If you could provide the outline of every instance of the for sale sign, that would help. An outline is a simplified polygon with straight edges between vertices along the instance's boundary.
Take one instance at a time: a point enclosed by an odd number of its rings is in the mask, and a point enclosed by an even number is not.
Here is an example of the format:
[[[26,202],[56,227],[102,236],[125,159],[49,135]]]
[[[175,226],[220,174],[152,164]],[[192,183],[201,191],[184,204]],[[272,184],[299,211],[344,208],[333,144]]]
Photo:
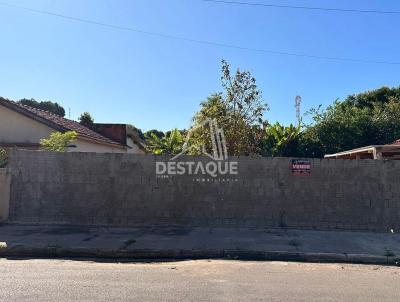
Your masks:
[[[307,176],[311,175],[311,162],[308,160],[304,160],[294,159],[293,158],[291,167],[292,171],[292,175],[296,175]]]

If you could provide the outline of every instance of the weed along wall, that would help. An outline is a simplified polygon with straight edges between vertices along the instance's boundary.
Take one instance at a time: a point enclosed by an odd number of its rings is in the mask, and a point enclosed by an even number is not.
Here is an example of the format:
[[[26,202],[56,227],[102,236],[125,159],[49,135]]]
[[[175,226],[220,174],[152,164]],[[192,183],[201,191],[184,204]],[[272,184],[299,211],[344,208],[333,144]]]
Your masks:
[[[327,160],[293,161],[287,158],[236,158],[227,160],[235,161],[237,170],[232,173],[217,171],[218,175],[210,176],[205,169],[213,169],[213,165],[206,165],[212,160],[205,157],[182,157],[178,160],[185,163],[169,165],[173,169],[168,171],[168,158],[148,155],[73,153],[54,153],[13,150],[10,161],[11,179],[9,220],[14,222],[55,223],[96,225],[143,226],[162,225],[219,227],[280,227],[388,231],[392,228],[400,230],[400,161],[350,160]]]

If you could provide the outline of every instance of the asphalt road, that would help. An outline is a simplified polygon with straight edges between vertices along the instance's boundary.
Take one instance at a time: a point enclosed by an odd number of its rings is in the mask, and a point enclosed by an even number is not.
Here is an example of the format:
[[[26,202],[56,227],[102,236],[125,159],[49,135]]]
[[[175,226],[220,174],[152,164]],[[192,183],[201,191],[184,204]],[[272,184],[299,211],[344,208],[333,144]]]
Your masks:
[[[104,263],[85,261],[53,260],[12,260],[0,259],[0,301],[163,301],[317,301],[400,301],[400,268],[390,267],[332,264],[316,264],[272,262],[212,261],[192,261],[161,263]]]

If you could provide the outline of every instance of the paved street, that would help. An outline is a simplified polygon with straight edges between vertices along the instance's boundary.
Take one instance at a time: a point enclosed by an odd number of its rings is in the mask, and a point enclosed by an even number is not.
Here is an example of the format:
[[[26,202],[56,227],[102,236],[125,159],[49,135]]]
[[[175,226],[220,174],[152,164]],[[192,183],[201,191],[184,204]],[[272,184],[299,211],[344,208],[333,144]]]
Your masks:
[[[274,262],[206,261],[208,260],[161,263],[103,263],[87,261],[53,260],[12,260],[0,259],[0,301],[170,301],[252,301],[256,300],[275,301],[400,301],[400,268],[392,267],[332,264],[317,264]]]

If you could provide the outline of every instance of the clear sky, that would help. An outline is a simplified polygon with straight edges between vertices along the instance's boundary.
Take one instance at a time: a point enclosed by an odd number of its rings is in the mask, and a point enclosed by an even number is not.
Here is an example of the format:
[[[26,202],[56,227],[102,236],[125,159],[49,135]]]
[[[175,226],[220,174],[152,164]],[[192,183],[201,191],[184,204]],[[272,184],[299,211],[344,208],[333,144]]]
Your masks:
[[[220,61],[225,58],[234,68],[249,69],[254,75],[271,110],[264,117],[270,121],[291,122],[295,120],[294,98],[298,94],[303,97],[302,111],[321,104],[326,105],[349,94],[383,86],[400,86],[400,65],[369,64],[323,60],[288,56],[206,45],[170,39],[77,22],[7,6],[0,5],[0,96],[12,99],[31,98],[56,101],[71,111],[71,118],[76,119],[83,111],[89,111],[97,122],[131,123],[144,130],[157,129],[187,128],[200,102],[213,92],[220,91]],[[248,47],[324,56],[400,62],[400,15],[347,13],[239,6],[211,3],[194,0],[8,0],[8,3],[75,17],[153,32]],[[347,8],[390,10],[400,11],[400,1],[396,0],[285,0],[252,0],[251,2]]]

